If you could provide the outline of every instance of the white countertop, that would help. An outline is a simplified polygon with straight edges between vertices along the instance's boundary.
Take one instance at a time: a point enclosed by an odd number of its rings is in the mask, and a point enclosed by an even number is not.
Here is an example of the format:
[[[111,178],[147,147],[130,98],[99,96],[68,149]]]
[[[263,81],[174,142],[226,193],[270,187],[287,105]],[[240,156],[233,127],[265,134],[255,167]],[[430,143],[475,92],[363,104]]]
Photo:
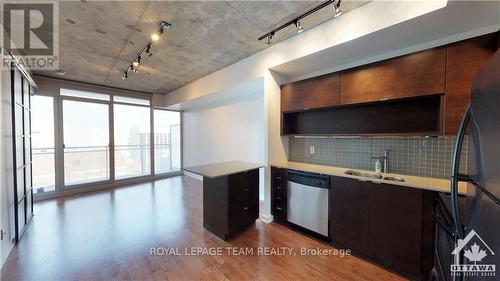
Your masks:
[[[251,170],[257,169],[263,167],[263,165],[254,163],[238,161],[225,161],[227,162],[222,162],[211,164],[183,168],[183,170],[197,174],[198,174],[204,177],[212,178],[234,174]]]
[[[279,165],[271,165],[274,166],[294,170],[324,174],[349,178],[385,183],[389,184],[422,189],[441,192],[450,192],[450,180],[446,179],[442,179],[422,177],[387,173],[382,176],[395,176],[404,178],[406,182],[387,181],[387,180],[367,178],[344,174],[348,170],[353,170],[374,173],[373,171],[369,171],[356,169],[352,169],[322,165],[310,164],[295,162],[286,162],[285,164]],[[459,194],[465,194],[467,190],[467,183],[463,182],[459,182]]]

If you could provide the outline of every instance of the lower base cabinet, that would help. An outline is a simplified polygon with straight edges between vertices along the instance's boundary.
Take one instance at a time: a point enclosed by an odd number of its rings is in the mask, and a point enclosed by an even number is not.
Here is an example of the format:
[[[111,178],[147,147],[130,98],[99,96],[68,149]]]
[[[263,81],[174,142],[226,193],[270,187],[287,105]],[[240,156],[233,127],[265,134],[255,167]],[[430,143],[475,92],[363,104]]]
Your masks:
[[[356,254],[374,261],[386,267],[414,278],[426,279],[432,267],[433,261],[433,223],[431,206],[434,192],[392,185],[332,176],[330,194],[330,237],[334,246],[350,249]]]
[[[255,222],[259,216],[259,170],[256,169],[245,172],[213,178],[209,178],[205,177],[203,183],[203,221],[204,227],[222,239],[227,240],[243,231]]]

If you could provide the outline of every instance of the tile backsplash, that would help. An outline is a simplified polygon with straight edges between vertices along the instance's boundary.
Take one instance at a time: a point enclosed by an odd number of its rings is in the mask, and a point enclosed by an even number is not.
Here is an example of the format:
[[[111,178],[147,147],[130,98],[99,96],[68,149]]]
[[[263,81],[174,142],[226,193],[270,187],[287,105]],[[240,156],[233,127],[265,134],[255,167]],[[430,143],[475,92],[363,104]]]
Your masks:
[[[374,170],[375,162],[371,157],[378,156],[383,156],[385,149],[390,149],[388,169],[389,173],[437,178],[450,178],[453,146],[455,137],[449,136],[441,137],[372,137],[350,138],[305,138],[289,137],[289,161],[325,165],[357,169]],[[462,172],[467,172],[468,138],[465,137],[460,167]],[[310,146],[314,146],[314,154],[310,153]]]

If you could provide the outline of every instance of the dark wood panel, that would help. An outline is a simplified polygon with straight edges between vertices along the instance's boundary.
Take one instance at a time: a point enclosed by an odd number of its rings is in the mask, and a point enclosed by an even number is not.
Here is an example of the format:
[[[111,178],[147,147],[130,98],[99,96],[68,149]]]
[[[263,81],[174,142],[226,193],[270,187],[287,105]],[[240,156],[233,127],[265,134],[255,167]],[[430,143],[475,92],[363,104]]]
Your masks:
[[[379,62],[341,72],[341,104],[349,104],[416,96],[440,94],[444,93],[445,75],[445,48],[436,48],[407,55],[400,57]]]
[[[271,213],[275,222],[282,223],[286,223],[287,213],[287,170],[282,168],[271,167]]]
[[[422,225],[422,190],[402,187],[384,184],[378,184],[372,188],[370,204],[370,220],[369,224],[370,232],[370,255],[375,258],[381,263],[400,272],[404,272],[413,276],[419,276],[421,269]]]
[[[205,177],[203,181],[203,226],[223,240],[227,239],[228,227],[228,178],[226,177],[209,178]]]
[[[441,134],[441,95],[409,99],[390,101],[361,105],[355,105],[325,109],[288,113],[283,114],[283,134],[287,135],[314,134],[328,134],[349,135],[372,134],[417,134],[436,135]]]
[[[320,76],[313,78],[281,85],[281,111],[284,112],[300,110],[333,106],[340,104],[340,76],[338,72],[326,75]]]
[[[471,98],[471,94],[472,80],[479,71],[491,57],[494,53],[496,49],[496,33],[487,35],[471,39],[448,45],[446,58],[447,64],[446,81],[445,124],[445,134],[450,135],[455,135]]]
[[[347,178],[335,177],[331,176],[330,181],[330,234],[333,244],[342,246],[353,250],[359,253],[369,253],[369,217],[370,193],[371,184],[369,183]]]

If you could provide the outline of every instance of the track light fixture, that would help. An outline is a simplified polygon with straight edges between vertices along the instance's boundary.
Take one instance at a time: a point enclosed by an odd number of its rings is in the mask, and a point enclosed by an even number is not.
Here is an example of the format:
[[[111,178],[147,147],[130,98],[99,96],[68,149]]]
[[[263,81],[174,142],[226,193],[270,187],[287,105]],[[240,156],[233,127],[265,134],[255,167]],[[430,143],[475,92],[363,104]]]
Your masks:
[[[269,45],[272,43],[273,35],[274,37],[274,32],[270,34],[267,36],[267,39],[266,44]]]
[[[134,69],[135,68],[137,68],[138,67],[140,63],[141,58],[140,56],[136,58],[133,62]]]
[[[328,0],[314,8],[298,16],[294,19],[280,26],[265,34],[258,38],[259,41],[266,39],[266,44],[271,44],[271,41],[275,35],[275,33],[291,25],[295,26],[298,34],[304,31],[304,29],[300,23],[300,20],[328,6],[333,4],[333,17],[337,17],[341,15],[342,11],[340,8],[341,0]]]
[[[333,17],[335,18],[341,15],[344,12],[340,9],[341,1],[342,0],[338,0],[336,4],[335,2],[332,7],[333,7]]]
[[[297,29],[297,33],[300,33],[304,31],[304,29],[301,25],[299,20],[298,19],[295,23],[295,25]]]
[[[121,77],[123,81],[124,80],[128,78],[128,72],[133,70],[134,74],[138,72],[138,68],[141,62],[142,57],[145,55],[149,56],[148,57],[152,56],[151,47],[152,43],[159,40],[164,31],[169,29],[173,26],[167,22],[163,21],[161,21],[159,30],[151,35],[151,39],[138,55],[123,73]]]

